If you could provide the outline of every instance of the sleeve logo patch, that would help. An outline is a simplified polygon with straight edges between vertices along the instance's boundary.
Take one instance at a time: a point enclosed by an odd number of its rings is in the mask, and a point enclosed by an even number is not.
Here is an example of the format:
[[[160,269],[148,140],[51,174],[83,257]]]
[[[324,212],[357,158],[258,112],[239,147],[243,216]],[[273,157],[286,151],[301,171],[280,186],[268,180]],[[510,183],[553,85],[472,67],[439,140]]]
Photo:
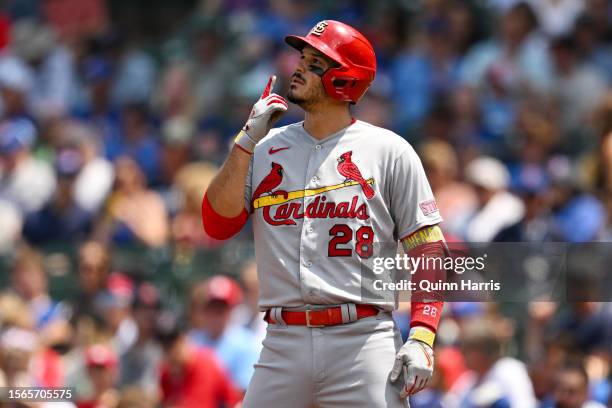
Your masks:
[[[424,215],[428,215],[438,211],[438,207],[436,201],[433,199],[425,201],[419,203],[419,206],[422,211]]]

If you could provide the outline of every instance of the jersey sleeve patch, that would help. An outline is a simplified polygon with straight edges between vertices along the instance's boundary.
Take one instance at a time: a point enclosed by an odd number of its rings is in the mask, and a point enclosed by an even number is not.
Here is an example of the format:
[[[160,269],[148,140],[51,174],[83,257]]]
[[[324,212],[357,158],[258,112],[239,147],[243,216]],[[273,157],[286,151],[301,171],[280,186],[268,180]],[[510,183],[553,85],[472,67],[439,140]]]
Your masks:
[[[437,204],[434,198],[429,200],[423,201],[419,203],[419,206],[424,215],[426,216],[439,211]]]

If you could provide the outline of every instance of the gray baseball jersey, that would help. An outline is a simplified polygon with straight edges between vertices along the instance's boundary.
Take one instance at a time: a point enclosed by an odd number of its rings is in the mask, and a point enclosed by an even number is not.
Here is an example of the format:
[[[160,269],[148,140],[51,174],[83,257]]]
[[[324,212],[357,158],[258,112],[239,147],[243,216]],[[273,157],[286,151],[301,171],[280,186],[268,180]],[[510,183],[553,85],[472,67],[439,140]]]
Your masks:
[[[393,132],[361,121],[354,121],[350,126],[322,140],[315,139],[306,132],[301,122],[272,130],[256,147],[246,183],[246,200],[252,212],[256,254],[260,284],[259,308],[351,303],[362,303],[361,273],[363,264],[374,255],[375,243],[395,242],[422,227],[439,223],[441,219],[420,160],[410,144]],[[384,303],[378,305],[389,311],[396,307],[394,294],[389,294]]]

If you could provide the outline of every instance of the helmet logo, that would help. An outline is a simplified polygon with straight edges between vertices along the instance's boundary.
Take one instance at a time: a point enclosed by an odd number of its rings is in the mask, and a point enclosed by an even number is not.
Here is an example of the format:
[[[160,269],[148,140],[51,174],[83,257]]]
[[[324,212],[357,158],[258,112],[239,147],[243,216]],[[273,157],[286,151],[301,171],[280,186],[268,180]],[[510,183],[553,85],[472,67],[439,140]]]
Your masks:
[[[324,21],[319,22],[316,26],[312,28],[309,34],[320,36],[325,30],[328,25],[327,21],[324,20]]]

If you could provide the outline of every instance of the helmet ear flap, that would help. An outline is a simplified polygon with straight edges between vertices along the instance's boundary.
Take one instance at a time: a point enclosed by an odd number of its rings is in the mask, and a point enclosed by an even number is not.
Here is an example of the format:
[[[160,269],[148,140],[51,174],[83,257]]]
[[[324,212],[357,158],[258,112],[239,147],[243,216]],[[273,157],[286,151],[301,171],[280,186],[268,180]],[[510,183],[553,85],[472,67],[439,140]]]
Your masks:
[[[340,78],[332,80],[332,84],[336,87],[340,87],[347,88],[349,89],[354,87],[356,83],[356,79],[343,79]]]
[[[327,70],[321,79],[327,94],[337,99],[351,102],[350,90],[357,85],[358,80],[355,78],[345,76],[340,70],[332,68]]]

